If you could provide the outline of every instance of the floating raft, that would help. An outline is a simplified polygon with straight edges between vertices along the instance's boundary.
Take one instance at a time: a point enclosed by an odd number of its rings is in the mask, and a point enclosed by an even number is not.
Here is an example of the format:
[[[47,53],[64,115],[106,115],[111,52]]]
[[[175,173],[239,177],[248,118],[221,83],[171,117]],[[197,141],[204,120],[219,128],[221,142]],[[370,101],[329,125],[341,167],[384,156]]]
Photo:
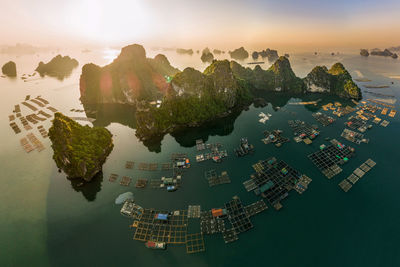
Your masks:
[[[30,101],[41,107],[45,107],[45,105],[41,102],[36,99],[31,99]]]
[[[300,178],[296,184],[294,188],[299,194],[301,194],[308,189],[308,185],[312,182],[312,179],[309,177],[303,174]]]
[[[233,228],[228,230],[227,230],[222,233],[223,234],[223,238],[225,242],[226,243],[230,243],[235,241],[238,240],[238,236],[235,230]]]
[[[266,204],[263,200],[259,200],[259,201],[253,203],[245,207],[245,211],[249,217],[253,216],[260,213],[268,208]]]
[[[58,110],[53,107],[49,106],[46,108],[48,109],[54,113],[58,111]]]
[[[22,146],[27,153],[28,153],[34,150],[33,146],[29,143],[29,141],[24,137],[25,138],[20,139],[21,146]]]
[[[15,119],[15,115],[9,115],[9,121],[14,121]]]
[[[389,125],[389,121],[384,120],[380,125],[384,127],[387,127]]]
[[[254,179],[250,179],[244,182],[243,183],[244,186],[247,192],[253,191],[253,190],[257,188],[257,184],[256,186]]]
[[[351,189],[352,185],[345,179],[339,183],[339,187],[341,187],[344,192],[347,192]]]
[[[47,118],[51,118],[52,116],[51,115],[47,113],[42,110],[41,110],[37,113],[41,115],[42,115]]]
[[[364,143],[368,143],[370,139],[364,138],[364,135],[351,130],[345,128],[340,136],[351,142],[358,144]]]
[[[365,162],[370,168],[371,166],[371,168],[375,166],[376,164],[373,160],[369,159]]]
[[[196,147],[198,151],[204,150],[206,149],[206,145],[203,141],[202,139],[198,139],[200,140],[196,140]]]
[[[16,113],[20,113],[21,112],[20,105],[18,104],[14,106],[14,108],[13,112]]]
[[[355,184],[369,171],[377,164],[369,158],[367,161],[362,164],[361,165],[360,167],[355,169],[352,174],[340,183],[339,182],[339,186],[344,190],[342,191],[348,192],[352,186],[351,184]]]
[[[132,161],[127,161],[125,165],[125,168],[129,169],[133,169],[135,163]]]
[[[109,180],[110,182],[114,182],[118,179],[119,175],[117,174],[112,173],[111,175],[110,173]]]
[[[248,215],[245,211],[244,207],[241,201],[238,197],[234,197],[233,199],[225,204],[225,207],[227,211],[228,215],[228,219],[233,228],[236,233],[240,233],[245,232],[253,228],[253,225],[250,220]]]
[[[200,218],[201,214],[201,206],[199,205],[189,205],[188,208],[188,218]]]
[[[205,247],[204,243],[203,234],[201,233],[197,233],[195,234],[187,234],[186,237],[186,249],[188,254],[197,253],[205,251]]]
[[[149,185],[150,183],[150,188],[155,189],[159,189],[164,187],[163,181],[160,179],[151,179]]]
[[[206,175],[209,185],[209,187],[212,187],[218,185],[231,183],[231,181],[227,172],[225,171],[222,172],[221,175],[217,176],[215,170],[211,170],[211,173],[206,173]]]
[[[226,231],[225,226],[225,222],[223,218],[221,218],[213,216],[212,212],[213,211],[209,210],[208,211],[204,211],[200,213],[200,228],[202,233],[205,234],[210,235],[214,234],[223,233]]]
[[[47,138],[48,137],[48,133],[44,128],[42,125],[40,125],[36,128],[38,129],[40,133],[43,138]]]
[[[23,104],[23,105],[27,107],[33,111],[37,111],[38,109],[36,107],[25,101],[21,103]]]
[[[331,139],[331,145],[327,146],[321,146],[320,150],[311,154],[307,156],[327,178],[330,179],[342,171],[338,164],[342,165],[345,163],[354,155],[355,149],[349,146],[347,146],[339,142],[335,139]]]
[[[148,180],[144,178],[139,178],[136,183],[135,186],[137,188],[145,188],[147,184]]]
[[[9,124],[11,128],[12,128],[16,135],[17,134],[21,132],[21,130],[18,125],[14,122],[12,122]]]
[[[317,112],[312,114],[312,116],[320,123],[324,126],[327,126],[333,123],[336,120],[332,117],[327,115],[320,112]]]
[[[45,105],[49,104],[49,102],[40,96],[37,96],[36,99],[43,103]]]
[[[181,210],[170,212],[162,210],[148,209],[145,208],[137,222],[134,222],[133,227],[136,227],[136,230],[133,239],[145,242],[148,241],[160,242],[164,242],[170,244],[183,244],[187,243],[187,226],[188,224],[187,211]],[[167,215],[165,219],[158,219],[158,214]]]
[[[353,184],[355,184],[360,178],[356,175],[353,173],[346,179],[349,181]]]
[[[29,140],[38,151],[40,152],[45,149],[45,148],[41,141],[39,141],[39,140],[33,133],[29,133],[27,136],[27,137]]]
[[[130,177],[124,176],[123,176],[120,182],[120,185],[127,186],[129,186],[130,182],[131,184],[132,179]]]
[[[161,166],[161,170],[165,171],[166,170],[171,170],[173,167],[172,163],[162,163]]]

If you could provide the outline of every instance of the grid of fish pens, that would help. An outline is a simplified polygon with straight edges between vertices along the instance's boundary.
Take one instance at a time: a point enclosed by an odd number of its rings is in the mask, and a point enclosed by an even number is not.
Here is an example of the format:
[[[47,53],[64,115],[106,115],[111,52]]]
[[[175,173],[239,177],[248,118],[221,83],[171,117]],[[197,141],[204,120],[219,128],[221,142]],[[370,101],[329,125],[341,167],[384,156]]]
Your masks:
[[[331,140],[331,145],[324,147],[318,151],[307,156],[327,178],[330,179],[342,171],[338,164],[342,165],[348,161],[354,154],[355,152],[354,148],[345,145],[340,143],[336,139]]]

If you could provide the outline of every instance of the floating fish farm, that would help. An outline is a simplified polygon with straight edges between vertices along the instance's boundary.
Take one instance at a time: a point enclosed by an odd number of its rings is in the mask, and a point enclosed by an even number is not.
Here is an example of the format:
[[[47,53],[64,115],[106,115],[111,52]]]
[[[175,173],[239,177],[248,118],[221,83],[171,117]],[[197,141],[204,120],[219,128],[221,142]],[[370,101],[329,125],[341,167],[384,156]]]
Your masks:
[[[335,122],[335,119],[332,117],[320,112],[317,112],[312,114],[312,116],[320,123],[324,126],[327,126]]]
[[[261,161],[253,165],[253,167],[256,172],[255,174],[251,175],[251,179],[243,183],[247,191],[254,191],[255,195],[260,195],[264,198],[266,198],[268,202],[278,210],[282,207],[280,201],[284,199],[288,196],[289,191],[297,187],[299,187],[296,191],[304,192],[308,187],[308,185],[311,181],[311,179],[305,176],[293,168],[283,161],[278,161],[274,156],[265,160]],[[297,185],[300,181],[302,184]]]
[[[332,139],[330,146],[321,145],[319,150],[307,156],[327,178],[330,179],[341,172],[343,171],[339,166],[345,163],[352,157],[355,155],[355,149],[349,146],[347,146],[339,142],[335,139]]]

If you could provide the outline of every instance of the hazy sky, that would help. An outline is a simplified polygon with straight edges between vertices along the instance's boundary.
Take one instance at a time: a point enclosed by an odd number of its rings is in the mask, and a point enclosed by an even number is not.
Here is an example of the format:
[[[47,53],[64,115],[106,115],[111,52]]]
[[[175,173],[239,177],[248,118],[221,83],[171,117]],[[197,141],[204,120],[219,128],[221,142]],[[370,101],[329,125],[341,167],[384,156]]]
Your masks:
[[[384,0],[379,1],[363,0],[269,0],[262,1],[252,0],[243,1],[231,0],[198,1],[186,0],[115,0],[111,1],[99,0],[0,0],[0,35],[2,44],[12,44],[19,42],[41,45],[99,44],[104,45],[135,43],[158,46],[192,47],[196,48],[205,46],[231,48],[242,45],[254,47],[278,46],[291,48],[362,47],[380,47],[400,45],[400,1]]]

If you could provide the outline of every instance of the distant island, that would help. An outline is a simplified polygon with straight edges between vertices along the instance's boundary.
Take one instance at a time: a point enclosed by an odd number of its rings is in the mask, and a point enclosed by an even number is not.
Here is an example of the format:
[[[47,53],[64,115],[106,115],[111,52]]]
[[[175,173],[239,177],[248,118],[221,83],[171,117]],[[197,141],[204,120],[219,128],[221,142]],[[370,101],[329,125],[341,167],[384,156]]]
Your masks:
[[[366,49],[361,49],[360,51],[360,55],[366,57],[370,56],[369,55],[369,51]]]
[[[202,62],[206,63],[207,62],[209,63],[213,61],[214,59],[214,55],[210,52],[209,48],[204,48],[206,49],[203,49],[201,57]]]
[[[243,48],[245,47],[241,47],[237,49],[236,49],[233,51],[229,51],[229,53],[232,59],[241,60],[247,59],[249,57],[249,53]]]
[[[252,57],[254,60],[258,59],[259,55],[259,52],[255,51],[252,53]]]
[[[374,56],[379,56],[390,57],[394,59],[397,59],[398,57],[399,56],[395,53],[393,53],[387,49],[382,50],[384,51],[377,49],[373,49],[370,54]]]
[[[257,53],[263,58],[268,58],[268,61],[271,62],[272,62],[278,59],[279,57],[277,50],[275,50],[267,48],[266,50],[263,50]]]
[[[53,123],[49,131],[49,136],[52,143],[53,153],[53,159],[55,160],[57,167],[65,172],[69,179],[82,179],[88,183],[94,176],[102,170],[102,166],[113,149],[112,134],[106,128],[83,126],[66,116],[60,113],[55,113]]]
[[[7,76],[10,77],[16,77],[17,75],[16,66],[15,62],[11,61],[10,61],[6,63],[2,66],[2,73]]]
[[[303,79],[296,76],[291,67],[287,57],[279,57],[268,70],[264,70],[258,65],[253,69],[244,67],[235,61],[222,60],[215,60],[202,72],[188,67],[181,72],[173,68],[165,57],[158,69],[152,67],[145,55],[144,47],[138,45],[132,45],[122,49],[121,54],[113,63],[102,68],[91,64],[85,65],[82,70],[81,81],[81,99],[83,103],[126,103],[136,105],[137,136],[142,140],[161,138],[164,134],[188,127],[195,127],[212,120],[229,115],[232,111],[245,108],[253,102],[255,92],[278,92],[293,96],[299,96],[309,93],[324,93],[350,99],[361,99],[361,90],[354,82],[350,74],[341,63],[336,63],[329,69],[324,66],[317,66]],[[159,93],[141,95],[136,93],[152,88]],[[163,82],[156,83],[162,87],[154,86],[155,77],[164,77]],[[128,76],[141,78],[128,80],[121,83],[121,79]],[[166,70],[174,73],[167,77],[164,76]],[[160,100],[158,106],[152,103]],[[112,74],[106,74],[112,70]]]
[[[215,55],[220,55],[221,54],[225,52],[223,51],[218,49],[214,49],[213,52]]]
[[[47,75],[51,77],[55,77],[59,79],[63,79],[71,74],[73,69],[76,68],[79,64],[77,60],[69,57],[70,56],[65,56],[57,55],[48,62],[49,63],[40,62],[35,70],[36,71],[43,77],[43,76]]]
[[[140,45],[135,44],[122,48],[120,55],[110,64],[103,67],[92,64],[87,64],[83,66],[80,81],[80,99],[84,104],[103,103],[119,103],[135,105],[142,100],[155,100],[160,99],[165,95],[168,85],[168,79],[180,71],[171,66],[167,58],[163,55],[159,54],[152,59],[146,57],[145,49]]]
[[[185,54],[192,55],[194,53],[193,50],[194,49],[187,49],[180,48],[176,49],[176,52],[179,54]]]

